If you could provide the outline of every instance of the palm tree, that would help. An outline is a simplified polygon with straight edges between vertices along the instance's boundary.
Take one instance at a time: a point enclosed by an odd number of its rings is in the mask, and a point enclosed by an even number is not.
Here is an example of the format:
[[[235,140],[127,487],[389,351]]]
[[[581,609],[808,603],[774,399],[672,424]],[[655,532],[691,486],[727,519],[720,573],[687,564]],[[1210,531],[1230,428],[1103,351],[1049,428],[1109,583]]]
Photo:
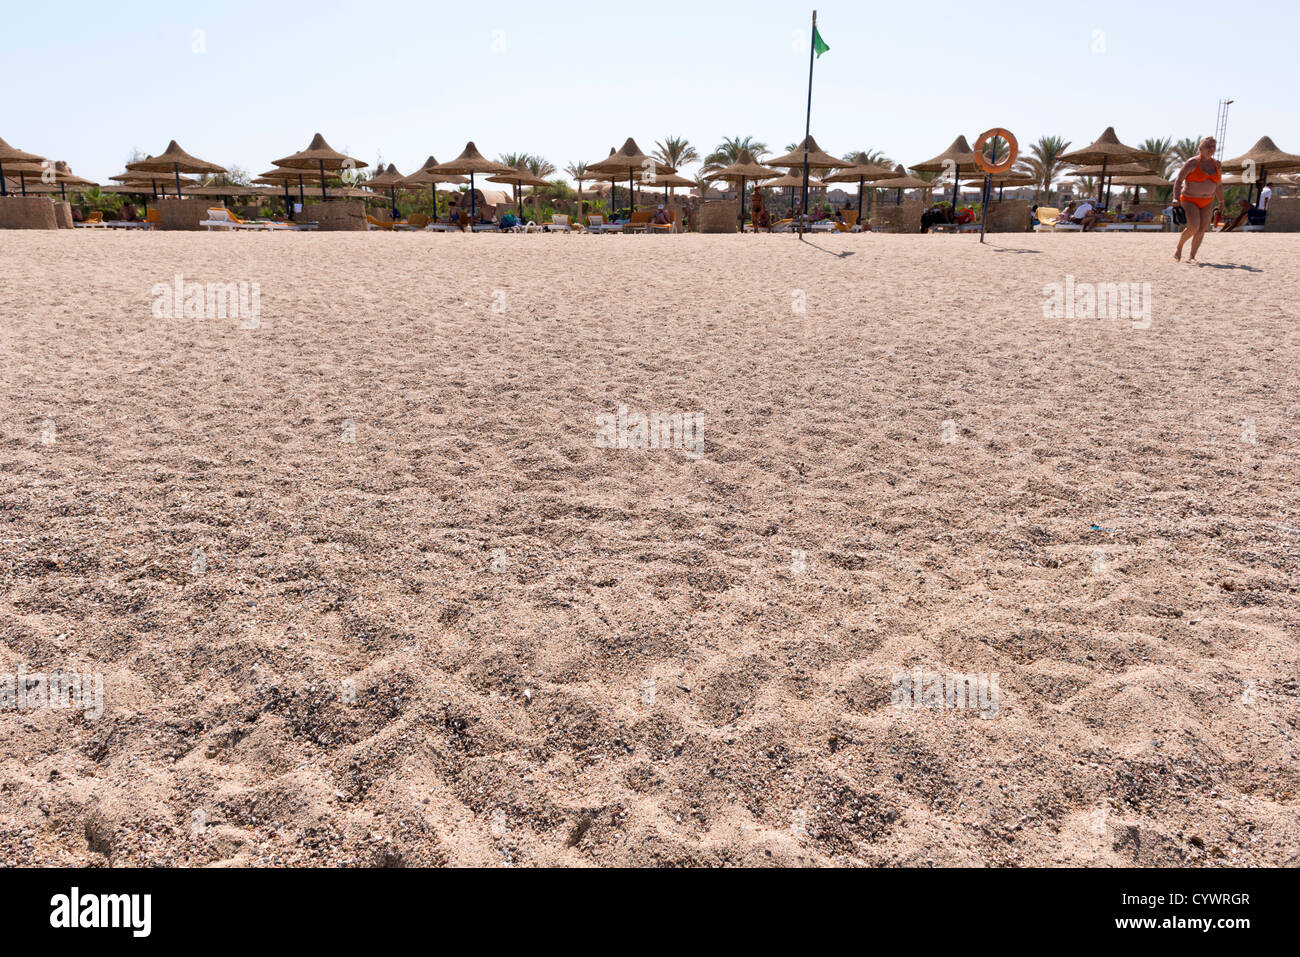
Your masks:
[[[1197,154],[1200,137],[1193,138],[1182,138],[1173,144],[1170,152],[1177,165],[1181,166]]]
[[[1053,186],[1061,171],[1063,165],[1060,158],[1068,149],[1071,143],[1058,136],[1041,136],[1029,149],[1029,155],[1022,157],[1018,164],[1019,170],[1034,176],[1036,198],[1050,198]]]
[[[588,168],[588,164],[584,161],[576,161],[567,164],[564,171],[566,175],[575,181],[578,198],[578,214],[581,219],[582,213],[582,202],[581,193],[583,181],[589,179]]]
[[[523,161],[527,169],[534,175],[542,179],[548,179],[554,175],[557,171],[556,167],[549,161],[539,155],[531,154],[525,154]]]
[[[656,151],[652,154],[654,158],[668,167],[679,170],[685,165],[697,162],[701,159],[698,152],[685,138],[669,136],[662,140],[655,143]]]
[[[713,172],[738,162],[741,152],[747,150],[755,162],[761,162],[761,157],[769,152],[767,145],[757,141],[751,136],[742,137],[724,137],[723,142],[704,158],[704,173]]]
[[[1167,176],[1172,160],[1173,142],[1171,137],[1161,137],[1159,138],[1148,138],[1141,143],[1138,148],[1146,152],[1153,154],[1155,158],[1149,161],[1149,165],[1154,173],[1163,178]]]
[[[859,154],[865,155],[867,162],[876,165],[892,168],[895,162],[880,150],[870,149],[854,151],[844,155],[844,159],[851,164],[856,163]],[[792,152],[797,148],[797,144],[789,151]]]

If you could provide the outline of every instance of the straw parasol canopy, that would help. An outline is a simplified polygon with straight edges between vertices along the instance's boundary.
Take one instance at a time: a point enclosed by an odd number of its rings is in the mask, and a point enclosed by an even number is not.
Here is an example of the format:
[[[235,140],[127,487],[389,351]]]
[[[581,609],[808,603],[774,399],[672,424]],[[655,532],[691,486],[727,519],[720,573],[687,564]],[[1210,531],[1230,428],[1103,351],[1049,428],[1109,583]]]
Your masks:
[[[322,200],[327,199],[325,177],[326,171],[337,172],[360,169],[369,166],[366,162],[342,154],[330,147],[321,134],[317,132],[306,149],[279,160],[273,161],[273,165],[282,169],[303,170],[316,170],[320,175]]]
[[[405,186],[418,189],[426,185],[430,186],[431,195],[435,219],[437,215],[437,185],[442,184],[449,184],[453,185],[466,184],[470,181],[463,176],[448,174],[441,174],[433,171],[439,164],[434,156],[430,155],[423,166],[405,179]]]
[[[1134,202],[1137,202],[1137,197],[1141,188],[1153,189],[1173,186],[1171,181],[1148,171],[1142,174],[1131,174],[1115,176],[1112,180],[1113,185],[1134,187]]]
[[[653,184],[643,183],[643,187],[647,185],[651,185],[656,188],[661,187],[665,190],[665,201],[668,197],[670,189],[678,187],[691,188],[695,186],[695,181],[676,173],[669,173],[657,172]]]
[[[1110,177],[1121,176],[1152,175],[1153,171],[1149,165],[1141,163],[1128,163],[1108,166],[1097,165],[1080,166],[1068,171],[1064,175],[1083,177],[1093,177],[1103,175]]]
[[[819,147],[814,137],[809,135],[792,151],[782,156],[764,161],[766,166],[804,170],[805,166],[809,171],[837,169],[844,166],[844,160],[830,155]],[[806,208],[806,196],[803,202]]]
[[[1300,155],[1290,154],[1279,149],[1270,137],[1264,136],[1247,153],[1222,163],[1223,170],[1244,173],[1249,164],[1253,164],[1256,175],[1256,182],[1252,186],[1258,186],[1261,193],[1267,181],[1267,175],[1270,171],[1279,173],[1300,170]]]
[[[163,154],[149,157],[143,160],[127,164],[127,171],[155,173],[173,173],[179,197],[181,182],[180,174],[227,173],[226,169],[220,166],[197,158],[189,154],[180,147],[175,140],[171,140]]]
[[[871,185],[873,189],[893,189],[897,190],[896,202],[901,205],[903,191],[910,189],[933,189],[934,183],[908,174],[902,164],[897,164],[894,169],[892,178],[883,180],[873,181]]]
[[[8,191],[4,184],[4,163],[14,164],[23,163],[39,164],[45,161],[44,157],[22,151],[12,147],[2,139],[0,139],[0,196],[7,195]],[[20,171],[20,186],[25,196],[25,177]]]
[[[621,149],[613,152],[607,157],[588,166],[588,173],[603,181],[608,181],[612,184],[626,175],[628,181],[631,206],[635,210],[635,178],[640,175],[648,185],[657,186],[659,175],[677,173],[676,169],[656,158],[643,153],[632,137],[628,137]],[[653,172],[653,180],[644,174]]]
[[[519,208],[521,219],[523,202],[522,191],[523,186],[531,186],[535,189],[533,195],[535,202],[535,214],[540,220],[540,197],[536,189],[551,186],[547,181],[535,175],[521,163],[511,172],[489,177],[488,182],[513,185],[516,204]]]
[[[1089,146],[1061,155],[1060,160],[1064,163],[1079,166],[1100,165],[1099,200],[1101,200],[1100,187],[1108,174],[1108,169],[1124,163],[1148,163],[1158,158],[1154,154],[1125,145],[1119,141],[1113,127],[1107,127],[1099,139]],[[1109,205],[1109,192],[1107,188],[1105,205]]]
[[[821,150],[813,137],[809,135],[796,149],[782,156],[764,161],[766,166],[792,169],[797,168],[802,170],[805,164],[804,152],[807,148],[807,165],[809,169],[835,169],[845,166],[845,160],[830,155]]]
[[[931,159],[920,163],[912,164],[911,169],[920,172],[946,172],[951,170],[954,175],[952,193],[952,204],[956,208],[960,177],[968,175],[979,175],[983,172],[978,165],[974,153],[965,136],[958,136],[946,151]]]
[[[380,171],[364,182],[364,186],[369,189],[382,188],[388,188],[394,222],[398,219],[398,213],[396,201],[396,189],[405,186],[405,177],[396,169],[395,165],[390,163],[386,170],[381,167]]]
[[[48,168],[42,168],[42,181],[40,191],[51,193],[57,188],[62,198],[66,199],[66,190],[68,186],[78,187],[90,187],[99,185],[93,181],[74,175],[65,161],[57,161],[52,168],[54,177],[53,182],[46,183],[44,174]]]
[[[165,175],[131,171],[127,172],[110,177],[113,182],[132,188],[124,191],[139,193],[150,192],[156,199],[161,191],[164,197],[168,179]],[[174,175],[178,182],[177,187],[177,196],[181,188],[198,185],[198,181],[188,177],[179,177]]]
[[[514,168],[487,160],[478,150],[474,142],[470,140],[460,155],[454,160],[427,168],[429,172],[443,174],[470,175],[471,219],[476,217],[476,195],[474,187],[475,174],[512,174],[517,172]]]
[[[778,178],[782,174],[778,171],[756,163],[749,149],[742,149],[738,155],[737,161],[729,166],[708,174],[706,178],[712,180],[722,179],[737,182],[740,205],[740,223],[743,229],[745,210],[745,186],[747,180],[752,179],[760,181]]]
[[[862,214],[863,198],[866,181],[891,178],[896,174],[888,168],[871,162],[865,153],[858,153],[854,158],[852,165],[844,167],[832,174],[823,177],[823,183],[829,184],[842,182],[846,183],[857,182],[859,199],[858,208],[859,218]]]

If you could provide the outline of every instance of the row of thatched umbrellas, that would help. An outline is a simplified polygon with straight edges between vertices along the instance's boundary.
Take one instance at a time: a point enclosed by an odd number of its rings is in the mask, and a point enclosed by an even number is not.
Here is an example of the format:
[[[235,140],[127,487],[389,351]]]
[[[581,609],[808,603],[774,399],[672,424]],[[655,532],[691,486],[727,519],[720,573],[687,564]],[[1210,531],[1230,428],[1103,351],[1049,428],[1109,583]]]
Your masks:
[[[858,182],[860,216],[865,187],[902,190],[931,187],[935,184],[909,175],[900,164],[893,169],[870,162],[864,153],[849,162],[825,153],[810,135],[791,152],[759,164],[747,149],[740,152],[736,162],[707,176],[737,183],[743,224],[746,183],[752,181],[772,187],[804,185],[796,170],[822,173],[821,184]],[[489,175],[489,182],[511,185],[521,203],[523,186],[543,187],[549,184],[528,170],[488,161],[471,141],[454,161],[439,163],[431,155],[419,171],[404,177],[391,165],[364,183],[368,188],[387,188],[396,214],[396,190],[430,186],[435,192],[438,184],[464,184],[468,174],[472,216],[476,214],[475,175]],[[121,185],[107,189],[123,192],[164,191],[170,178],[179,197],[184,189],[205,195],[250,195],[258,192],[250,187],[222,184],[203,186],[181,175],[228,174],[226,168],[191,156],[173,140],[161,154],[127,164],[127,172],[110,178]],[[1110,185],[1154,188],[1171,184],[1149,167],[1156,155],[1121,143],[1110,126],[1091,146],[1062,155],[1062,161],[1076,167],[1070,175],[1099,177],[1099,202],[1103,188],[1108,206]],[[301,203],[307,185],[318,186],[325,200],[330,176],[340,179],[344,195],[375,196],[348,186],[345,175],[369,164],[334,150],[318,132],[305,150],[273,162],[274,169],[261,174],[254,183],[284,189],[286,206],[291,208],[290,186],[297,185]],[[626,176],[634,198],[636,183],[653,188],[695,185],[672,168],[645,154],[630,137],[621,149],[587,167],[587,175],[577,180],[580,195],[583,181],[614,183]],[[0,139],[0,195],[8,195],[7,176],[17,173],[22,194],[26,195],[28,175],[39,176],[41,192],[95,184],[73,174],[66,164],[15,149]],[[1266,136],[1244,155],[1221,163],[1228,172],[1254,171],[1252,185],[1262,192],[1269,174],[1300,170],[1300,156],[1282,151]],[[952,173],[954,205],[960,180],[987,181],[966,138],[960,135],[944,153],[910,167],[915,172]],[[1011,171],[991,177],[990,184],[997,188],[1032,184],[1032,177]]]

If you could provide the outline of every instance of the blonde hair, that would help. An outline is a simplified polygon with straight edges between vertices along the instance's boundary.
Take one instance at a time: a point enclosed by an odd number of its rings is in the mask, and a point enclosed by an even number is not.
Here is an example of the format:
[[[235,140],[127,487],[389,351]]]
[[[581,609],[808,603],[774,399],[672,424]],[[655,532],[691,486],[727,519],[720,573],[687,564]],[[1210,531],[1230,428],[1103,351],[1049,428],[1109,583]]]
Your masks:
[[[1198,152],[1208,144],[1213,143],[1217,148],[1217,140],[1212,136],[1205,137],[1198,143],[1197,148]]]

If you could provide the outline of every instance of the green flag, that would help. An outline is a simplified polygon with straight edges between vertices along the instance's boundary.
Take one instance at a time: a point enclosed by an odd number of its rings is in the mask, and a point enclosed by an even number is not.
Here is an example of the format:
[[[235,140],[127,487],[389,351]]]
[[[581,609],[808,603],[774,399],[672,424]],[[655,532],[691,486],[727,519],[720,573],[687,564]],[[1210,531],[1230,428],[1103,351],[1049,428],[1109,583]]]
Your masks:
[[[830,49],[823,39],[818,29],[814,25],[813,40],[813,48],[818,58]]]

